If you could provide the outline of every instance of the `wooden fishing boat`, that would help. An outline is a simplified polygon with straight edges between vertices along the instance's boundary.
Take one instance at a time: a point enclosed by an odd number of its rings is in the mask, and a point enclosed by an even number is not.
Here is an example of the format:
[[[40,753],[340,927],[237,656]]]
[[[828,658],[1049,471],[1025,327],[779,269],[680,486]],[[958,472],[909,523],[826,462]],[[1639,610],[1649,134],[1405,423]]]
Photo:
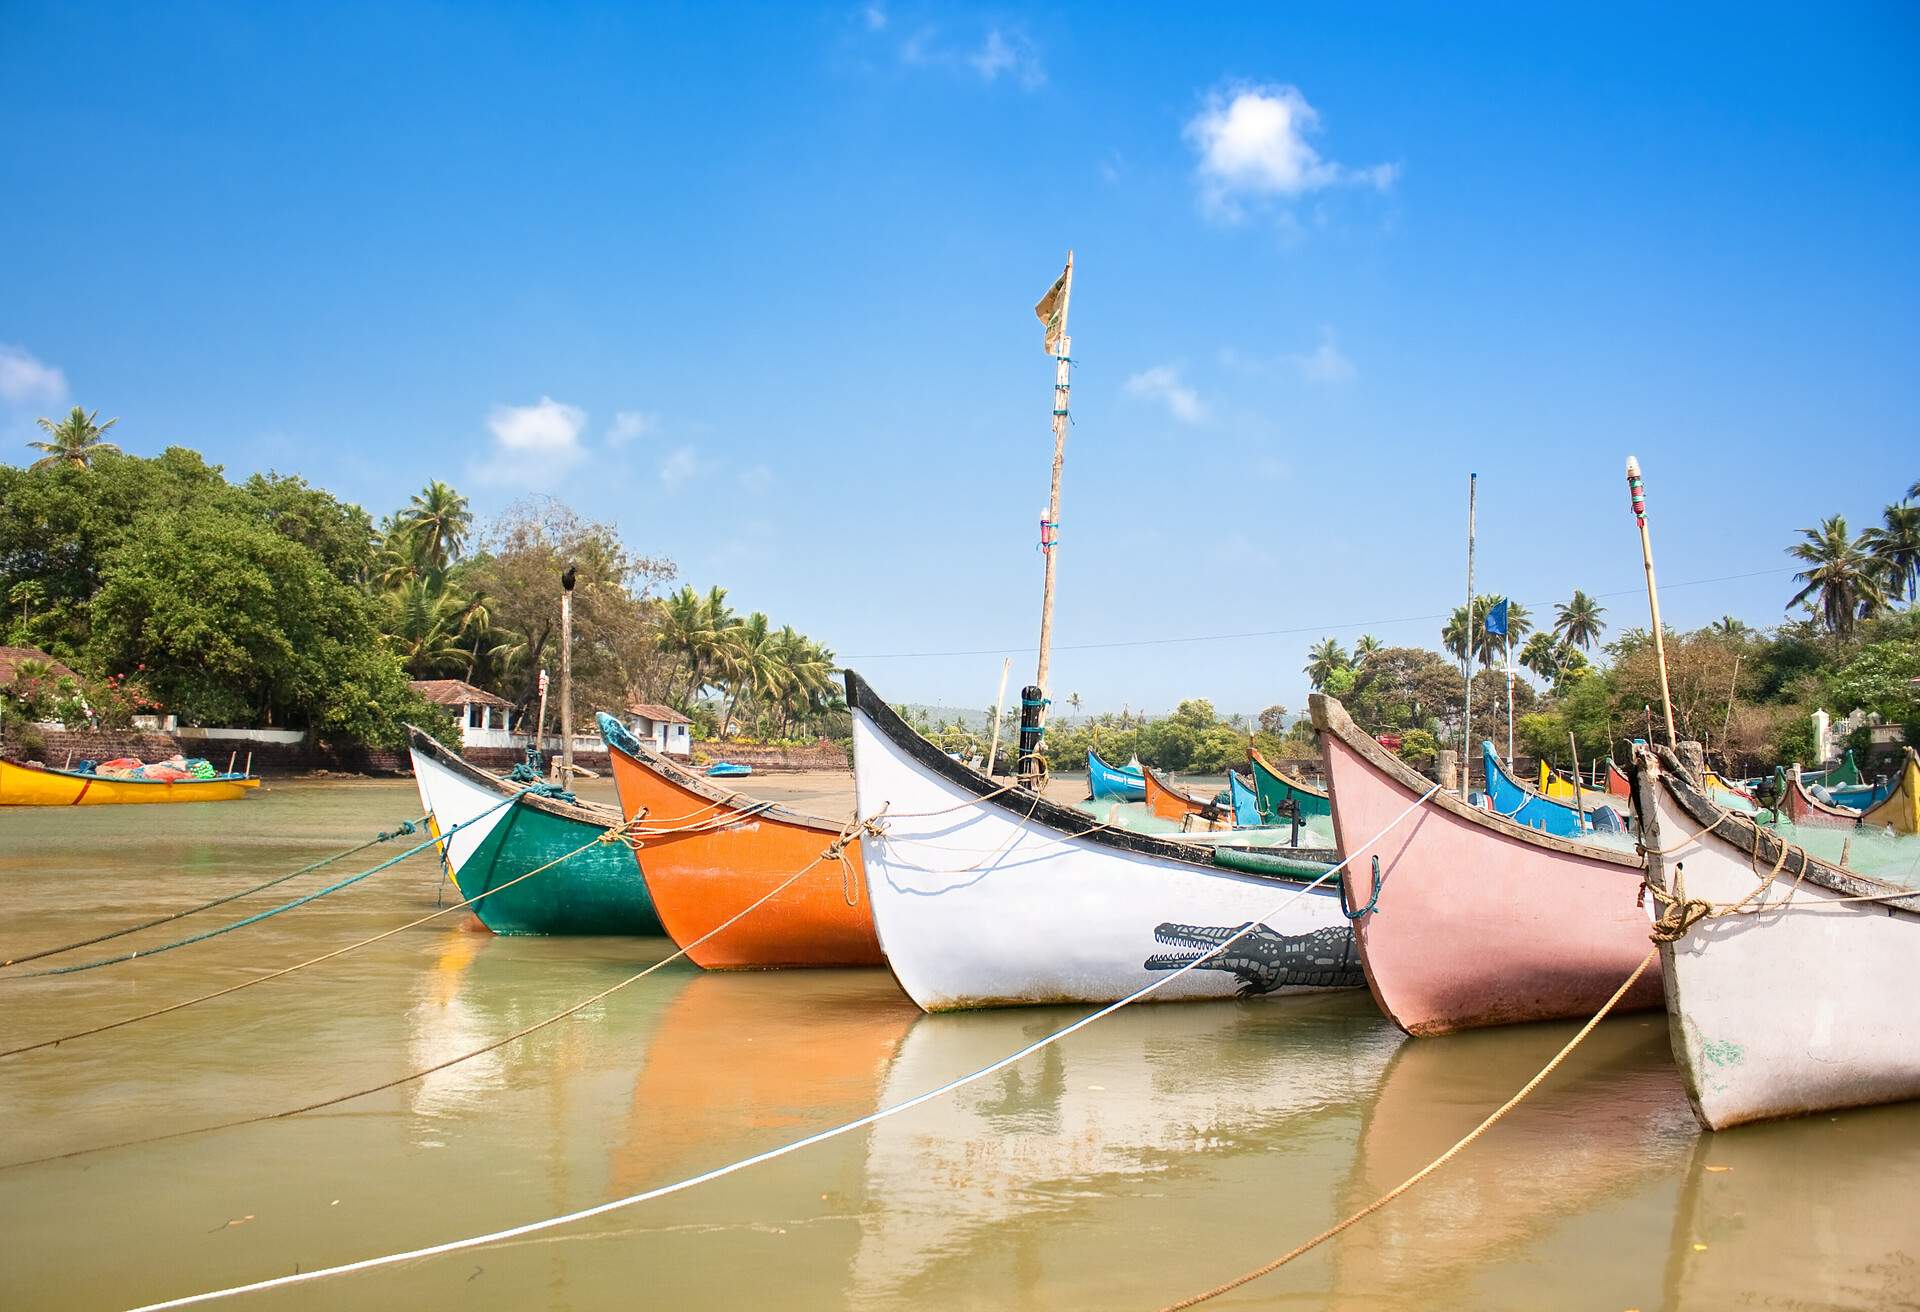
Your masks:
[[[1831,828],[1854,828],[1861,822],[1862,812],[1857,809],[1839,806],[1816,797],[1803,782],[1799,772],[1796,768],[1777,772],[1777,789],[1780,799],[1780,810],[1794,826],[1809,826]]]
[[[1745,816],[1727,814],[1689,779],[1670,750],[1641,748],[1634,757],[1634,804],[1648,856],[1649,911],[1706,904],[1715,910],[1660,947],[1672,1046],[1698,1121],[1712,1131],[1767,1119],[1920,1097],[1920,1017],[1911,1002],[1920,982],[1920,893],[1815,860]]]
[[[1724,793],[1745,803],[1750,807],[1757,806],[1756,800],[1749,791],[1728,781],[1708,766],[1703,772],[1702,782],[1709,793]]]
[[[1618,832],[1622,827],[1619,812],[1602,802],[1583,812],[1573,805],[1542,796],[1514,777],[1501,761],[1491,741],[1483,740],[1483,774],[1487,800],[1495,813],[1524,827],[1557,837],[1578,838],[1593,832]]]
[[[1326,816],[1332,813],[1327,793],[1311,786],[1272,765],[1249,743],[1248,758],[1263,821],[1270,824],[1289,813],[1289,804],[1297,805],[1299,817],[1304,821],[1309,816]]]
[[[1210,959],[1150,996],[1162,1001],[1271,996],[1360,985],[1350,932],[1333,882],[1300,892],[1325,867],[1209,848],[1109,827],[1033,793],[1002,786],[950,759],[912,730],[857,673],[846,672],[846,687],[853,718],[856,791],[862,816],[880,816],[881,833],[866,842],[867,880],[881,943],[896,977],[915,1002],[930,1013],[988,1006],[1112,1001],[1196,960]],[[1251,923],[1256,927],[1216,959],[1213,950]]]
[[[1107,763],[1095,751],[1088,752],[1089,789],[1092,800],[1144,801],[1146,797],[1143,767],[1116,767]]]
[[[259,786],[260,780],[252,776],[226,774],[207,780],[168,781],[108,778],[76,771],[32,767],[0,759],[0,806],[59,806],[204,802],[240,799]]]
[[[1908,747],[1897,777],[1888,795],[1875,805],[1862,812],[1860,822],[1863,827],[1891,829],[1895,834],[1908,835],[1920,833],[1920,758],[1912,747]]]
[[[1646,921],[1637,903],[1644,863],[1629,851],[1553,836],[1480,809],[1445,791],[1434,793],[1420,813],[1373,839],[1432,785],[1356,726],[1337,700],[1314,693],[1309,706],[1326,761],[1338,847],[1349,859],[1343,877],[1347,902],[1364,910],[1355,924],[1357,946],[1369,987],[1382,1010],[1408,1033],[1425,1036],[1490,1025],[1592,1015],[1647,952]],[[1633,1009],[1659,1005],[1658,981],[1644,977],[1620,1005]]]
[[[1257,791],[1250,777],[1241,775],[1238,771],[1229,771],[1229,789],[1236,827],[1245,828],[1259,827],[1264,824],[1259,807]]]
[[[1212,799],[1204,800],[1163,780],[1149,767],[1142,766],[1142,773],[1145,786],[1145,799],[1149,812],[1158,818],[1185,825],[1191,820],[1196,828],[1229,827],[1232,819]]]
[[[1586,805],[1609,805],[1624,812],[1628,806],[1625,789],[1625,777],[1621,776],[1623,791],[1617,795],[1610,794],[1605,787],[1582,782],[1577,787],[1573,779],[1542,760],[1540,764],[1540,781],[1537,791],[1543,796],[1556,801]]]
[[[847,841],[844,861],[822,856],[843,834],[839,824],[725,790],[648,749],[616,718],[598,715],[625,817],[645,822],[634,838],[644,876],[668,935],[701,967],[712,970],[877,965],[884,963],[866,893],[860,840]],[[761,906],[747,909],[803,869],[807,872]],[[741,919],[695,946],[697,941],[737,915]]]
[[[721,761],[713,763],[706,768],[705,773],[708,777],[746,777],[753,774],[752,765]]]
[[[1630,797],[1631,791],[1630,781],[1625,773],[1610,756],[1605,762],[1605,792],[1610,796],[1624,799]]]
[[[436,834],[451,834],[440,845],[442,858],[463,899],[470,899],[566,856],[560,863],[480,899],[471,909],[483,926],[500,935],[659,935],[663,930],[631,850],[624,841],[595,842],[622,819],[616,809],[546,795],[479,769],[423,731],[409,726],[409,747],[417,787]]]

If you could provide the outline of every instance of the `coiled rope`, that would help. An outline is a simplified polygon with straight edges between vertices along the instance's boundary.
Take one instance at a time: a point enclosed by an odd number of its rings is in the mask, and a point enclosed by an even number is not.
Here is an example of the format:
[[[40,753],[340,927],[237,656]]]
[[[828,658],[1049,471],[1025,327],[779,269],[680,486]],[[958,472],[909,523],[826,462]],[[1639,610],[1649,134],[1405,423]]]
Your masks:
[[[183,1001],[58,1037],[0,1051],[0,1059],[58,1045],[76,1039],[95,1035],[194,1006],[320,964],[467,907],[564,862],[602,842],[619,841],[623,828],[616,825],[585,844],[533,870],[485,890],[476,895],[385,931],[312,958]],[[459,829],[484,817],[484,813],[471,820],[451,827],[440,836],[392,859],[391,864],[445,839]],[[518,792],[501,804],[519,800]]]
[[[1166,1305],[1160,1312],[1182,1312],[1268,1275],[1394,1201],[1460,1154],[1544,1082],[1616,1006],[1659,954],[1657,949],[1650,951],[1600,1009],[1545,1066],[1515,1094],[1446,1151],[1397,1186],[1339,1222],[1276,1259],[1199,1294]]]
[[[678,960],[767,903],[824,862],[835,859],[847,866],[846,846],[872,827],[862,825],[856,817],[816,858],[738,912],[664,958],[565,1009],[478,1048],[383,1083],[289,1109],[239,1118],[214,1124],[79,1149],[0,1165],[1,1171],[183,1138],[291,1117],[323,1109],[404,1085],[499,1049],[568,1018]]]
[[[1211,951],[1106,1005],[977,1070],[869,1114],[682,1180],[586,1208],[499,1230],[433,1245],[144,1305],[132,1312],[157,1312],[344,1275],[498,1243],[614,1212],[705,1184],[837,1138],[911,1110],[987,1078],[1118,1011],[1157,992],[1221,954],[1343,868],[1349,856],[1227,937]],[[1367,850],[1427,802],[1440,788],[1436,784],[1407,806],[1375,836],[1354,850]],[[877,816],[865,824],[878,831],[881,822]],[[950,810],[973,805],[971,797]]]
[[[35,950],[0,961],[1,968],[60,954],[175,921],[273,887],[317,870],[396,837],[412,833],[431,816],[425,815],[404,822],[394,830],[377,834],[374,838],[252,887],[222,896],[163,916],[56,947]]]

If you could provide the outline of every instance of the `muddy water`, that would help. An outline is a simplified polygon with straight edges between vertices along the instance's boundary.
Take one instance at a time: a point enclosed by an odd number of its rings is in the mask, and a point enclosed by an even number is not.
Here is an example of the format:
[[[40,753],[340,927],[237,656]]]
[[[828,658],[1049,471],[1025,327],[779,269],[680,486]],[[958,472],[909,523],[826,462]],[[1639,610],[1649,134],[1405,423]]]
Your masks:
[[[234,1306],[338,1307],[1154,1308],[1277,1254],[1413,1172],[1526,1080],[1571,1032],[1558,1024],[1407,1043],[1357,994],[1293,1002],[1144,1007],[1121,1013],[989,1080],[871,1128],[700,1189],[518,1242],[257,1296]],[[714,976],[676,965],[539,1034],[403,1087],[303,1117],[0,1171],[0,1308],[113,1308],[422,1245],[577,1208],[683,1177],[870,1111],[993,1060],[1078,1014],[1060,1008],[923,1018],[880,970]],[[1687,1111],[1658,1015],[1610,1020],[1535,1097],[1424,1187],[1305,1259],[1214,1307],[1882,1307],[1920,1304],[1920,1108],[1908,1105],[1701,1137]],[[0,1061],[0,1164],[202,1125],[380,1083],[487,1043],[605,987],[670,950],[662,941],[493,939],[451,916],[302,973],[127,1029]],[[408,783],[284,783],[234,805],[0,813],[0,955],[74,939],[288,870],[416,813]],[[65,1032],[204,992],[335,947],[432,909],[443,885],[425,858],[295,912],[191,948],[71,977],[0,984],[0,1048]],[[58,961],[82,959],[272,905],[281,890]],[[843,813],[843,783],[755,781],[760,789]]]

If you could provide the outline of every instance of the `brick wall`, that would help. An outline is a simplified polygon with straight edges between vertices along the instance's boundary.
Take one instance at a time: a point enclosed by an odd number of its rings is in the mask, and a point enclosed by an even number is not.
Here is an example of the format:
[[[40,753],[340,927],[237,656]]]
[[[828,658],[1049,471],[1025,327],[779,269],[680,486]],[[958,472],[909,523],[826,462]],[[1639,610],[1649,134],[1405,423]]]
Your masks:
[[[171,734],[133,730],[69,730],[49,729],[40,731],[47,745],[39,759],[58,769],[69,761],[104,760],[127,756],[153,762],[176,754],[204,757],[220,770],[245,768],[250,753],[254,774],[297,773],[323,769],[346,773],[386,775],[403,775],[411,773],[406,752],[353,745],[260,743],[249,740],[177,739]],[[0,745],[0,754],[16,760],[24,757],[10,724],[5,742]]]

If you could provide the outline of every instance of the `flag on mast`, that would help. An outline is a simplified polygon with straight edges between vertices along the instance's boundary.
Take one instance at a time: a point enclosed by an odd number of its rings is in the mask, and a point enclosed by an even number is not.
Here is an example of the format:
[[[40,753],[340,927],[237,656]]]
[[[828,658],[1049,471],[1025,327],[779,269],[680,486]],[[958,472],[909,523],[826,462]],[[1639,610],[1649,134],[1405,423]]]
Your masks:
[[[1045,325],[1044,348],[1049,355],[1059,355],[1065,330],[1073,269],[1073,256],[1070,252],[1063,272],[1035,306],[1036,317]]]

